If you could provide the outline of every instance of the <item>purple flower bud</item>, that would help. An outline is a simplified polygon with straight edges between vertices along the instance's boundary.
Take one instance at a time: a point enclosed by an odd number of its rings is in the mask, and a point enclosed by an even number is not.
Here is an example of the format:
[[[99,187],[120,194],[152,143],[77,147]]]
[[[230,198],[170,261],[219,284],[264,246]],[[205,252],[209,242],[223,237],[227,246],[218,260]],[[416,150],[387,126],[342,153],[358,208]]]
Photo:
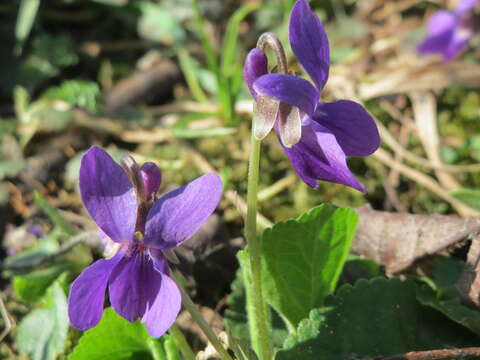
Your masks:
[[[145,162],[140,168],[140,172],[142,179],[146,195],[148,200],[152,200],[157,192],[160,186],[162,178],[161,172],[159,168],[152,162]]]
[[[249,91],[256,100],[257,94],[253,87],[253,84],[259,77],[268,73],[268,61],[266,56],[264,52],[257,48],[253,48],[247,55],[244,66],[244,78],[247,84]]]

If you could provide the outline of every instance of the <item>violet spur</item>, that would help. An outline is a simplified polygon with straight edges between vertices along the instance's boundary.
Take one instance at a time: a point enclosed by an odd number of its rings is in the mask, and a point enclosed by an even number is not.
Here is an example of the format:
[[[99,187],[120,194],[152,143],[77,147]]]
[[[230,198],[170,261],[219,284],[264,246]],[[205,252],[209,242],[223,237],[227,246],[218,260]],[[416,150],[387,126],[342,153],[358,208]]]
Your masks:
[[[214,211],[221,197],[222,185],[219,175],[207,174],[196,179],[185,186],[170,192],[158,199],[155,197],[161,183],[161,172],[154,163],[146,163],[140,168],[131,157],[126,157],[122,162],[123,168],[119,165],[101,148],[93,147],[86,152],[81,161],[79,186],[82,200],[86,209],[104,234],[121,246],[118,251],[112,258],[98,260],[85,269],[72,284],[68,301],[68,313],[72,326],[80,330],[86,330],[95,326],[102,317],[105,295],[108,288],[110,304],[119,315],[131,322],[139,318],[145,323],[148,333],[153,337],[158,337],[165,333],[174,322],[181,308],[181,295],[178,287],[171,277],[165,252],[180,245],[194,234]]]
[[[320,20],[310,7],[306,0],[297,0],[291,11],[289,27],[289,38],[292,49],[297,59],[312,80],[313,84],[302,78],[288,73],[286,66],[287,61],[282,47],[275,35],[268,33],[260,37],[256,48],[250,51],[245,61],[244,70],[244,77],[250,91],[256,102],[256,112],[253,125],[253,133],[260,140],[274,129],[286,154],[300,178],[312,188],[318,188],[318,180],[347,185],[362,192],[366,191],[347,167],[346,156],[362,157],[372,154],[380,145],[380,137],[374,120],[361,105],[349,100],[344,100],[328,103],[319,102],[320,95],[328,78],[330,62],[330,53],[327,35]],[[271,48],[277,56],[278,73],[269,73],[267,57],[264,52],[267,48]]]

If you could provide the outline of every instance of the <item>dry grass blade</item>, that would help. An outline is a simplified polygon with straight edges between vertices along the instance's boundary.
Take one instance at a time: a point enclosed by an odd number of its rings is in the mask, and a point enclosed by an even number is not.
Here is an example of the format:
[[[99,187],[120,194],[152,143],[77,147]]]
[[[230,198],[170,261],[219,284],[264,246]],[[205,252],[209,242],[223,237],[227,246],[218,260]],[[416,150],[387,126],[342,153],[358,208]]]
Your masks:
[[[439,167],[443,166],[439,150],[440,142],[438,132],[437,123],[436,98],[432,93],[426,92],[416,92],[409,95],[412,102],[414,117],[419,137],[422,143],[426,153],[432,164]],[[459,188],[460,184],[449,174],[439,169],[436,169],[435,173],[440,182],[446,189],[451,190]]]
[[[424,186],[429,190],[444,200],[450,203],[458,212],[460,214],[465,217],[480,217],[480,212],[464,204],[464,203],[449,195],[448,191],[446,190],[433,179],[429,176],[422,173],[402,163],[396,161],[389,153],[382,149],[378,149],[374,155],[373,153],[373,158],[377,159],[387,166],[397,170],[407,177],[413,180],[417,183]]]
[[[414,91],[423,91],[440,90],[448,86],[456,85],[469,88],[476,88],[480,87],[480,65],[476,64],[471,64],[458,61],[459,62],[441,63],[431,63],[421,66],[411,66],[397,67],[394,69],[386,69],[369,75],[375,81],[370,84],[363,84],[359,86],[359,96],[362,100],[366,100],[394,94],[407,93]]]
[[[15,324],[11,319],[3,301],[3,297],[1,293],[0,294],[0,313],[4,322],[4,326],[5,326],[4,330],[0,334],[0,342],[7,336],[10,331],[14,328]]]

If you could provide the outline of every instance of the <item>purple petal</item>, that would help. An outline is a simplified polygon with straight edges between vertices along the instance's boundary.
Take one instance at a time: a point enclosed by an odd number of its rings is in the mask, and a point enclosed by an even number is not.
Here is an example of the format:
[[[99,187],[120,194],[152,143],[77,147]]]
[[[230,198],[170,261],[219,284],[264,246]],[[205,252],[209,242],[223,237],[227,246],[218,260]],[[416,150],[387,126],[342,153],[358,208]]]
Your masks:
[[[82,200],[90,215],[101,229],[114,241],[118,242],[127,241],[131,241],[134,231],[136,219],[136,210],[137,206],[135,192],[125,172],[103,149],[96,147],[92,147],[86,152],[81,161],[79,185]]]
[[[456,27],[458,20],[456,16],[452,12],[445,10],[440,10],[432,15],[429,19],[427,29],[429,35],[437,35],[452,31]]]
[[[145,162],[140,168],[140,172],[143,182],[146,194],[148,199],[152,198],[157,192],[160,186],[162,178],[161,172],[157,165],[152,162]]]
[[[346,156],[366,156],[372,154],[380,146],[380,139],[377,127],[373,119],[365,109],[359,104],[352,101],[344,100],[330,103],[320,103],[317,108],[313,120],[327,128],[334,134],[337,141]]]
[[[455,13],[458,15],[460,15],[473,9],[476,5],[478,1],[479,0],[459,0],[457,8],[455,9]]]
[[[319,92],[322,90],[328,78],[330,60],[328,38],[321,22],[314,12],[310,8],[309,3],[305,0],[298,0],[292,9],[290,18],[289,31],[289,37],[292,49],[298,60],[309,75],[316,85]]]
[[[316,88],[304,79],[292,75],[284,74],[268,74],[262,76],[255,81],[253,85],[254,89],[261,95],[270,97],[286,103],[296,107],[310,116],[312,116],[319,99],[319,93]]]
[[[153,337],[159,337],[165,333],[173,324],[181,308],[181,295],[177,285],[168,275],[168,269],[164,260],[154,260],[154,267],[161,276],[161,285],[159,290],[154,294],[152,294],[153,302],[149,304],[147,309],[142,319],[142,322],[146,323],[146,327],[149,334]]]
[[[68,300],[68,312],[71,324],[75,328],[84,331],[93,327],[98,323],[102,316],[106,288],[109,277],[114,267],[123,257],[123,253],[117,253],[117,255],[111,259],[107,260],[102,259],[95,262],[85,269],[81,273],[72,284]]]
[[[109,281],[109,289],[110,301],[112,306],[118,314],[129,321],[134,321],[139,317],[143,317],[149,305],[154,302],[156,294],[160,290],[162,278],[161,274],[154,269],[152,260],[149,254],[145,251],[140,251],[133,244],[124,257],[112,271]]]
[[[447,61],[454,59],[465,47],[468,43],[470,39],[474,32],[468,33],[468,30],[463,31],[465,32],[456,31],[453,36],[447,48],[443,51],[444,60]]]
[[[335,138],[335,136],[331,131],[315,122],[311,121],[309,125],[302,126],[302,137],[299,143],[290,148],[283,147],[296,172],[305,183],[313,188],[318,188],[317,180],[321,180],[346,185],[365,193],[364,189],[360,184],[348,168],[345,154]]]
[[[222,183],[220,177],[215,174],[206,174],[196,179],[185,186],[177,189],[165,195],[155,202],[148,214],[144,239],[144,245],[164,250],[176,247],[189,238],[195,233],[213,212],[220,201],[222,190]]]
[[[244,73],[244,78],[247,84],[249,90],[252,95],[256,100],[257,94],[253,87],[253,83],[255,82],[257,78],[268,73],[268,61],[266,56],[264,52],[257,48],[253,48],[247,55],[245,62],[243,71]]]
[[[417,46],[417,52],[422,55],[431,54],[446,54],[450,43],[453,38],[455,29],[458,22],[457,17],[451,12],[444,10],[437,12],[430,17],[428,24],[427,35],[423,42]]]

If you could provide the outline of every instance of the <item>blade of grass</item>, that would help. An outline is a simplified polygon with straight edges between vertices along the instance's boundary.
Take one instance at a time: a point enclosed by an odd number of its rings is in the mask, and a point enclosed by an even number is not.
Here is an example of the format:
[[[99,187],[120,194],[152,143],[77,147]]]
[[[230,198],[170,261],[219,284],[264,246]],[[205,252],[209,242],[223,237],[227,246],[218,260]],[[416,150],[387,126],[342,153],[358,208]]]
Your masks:
[[[180,67],[185,77],[188,86],[193,97],[197,102],[204,103],[209,103],[208,98],[199,83],[196,74],[195,67],[189,54],[186,50],[182,49],[178,49],[178,56],[180,63]]]
[[[222,75],[228,78],[232,75],[232,72],[235,68],[236,49],[237,40],[239,31],[239,26],[246,16],[260,7],[260,4],[249,4],[241,7],[236,11],[229,20],[227,25],[225,37],[224,36],[222,47],[222,62],[221,71]]]
[[[37,15],[38,9],[40,4],[40,0],[22,0],[20,4],[15,27],[15,37],[17,41],[15,52],[19,55],[21,54],[22,48],[25,41],[28,37],[30,33]]]
[[[219,68],[218,63],[213,46],[208,37],[205,31],[204,19],[200,11],[198,4],[198,0],[192,0],[192,7],[194,11],[196,21],[199,35],[205,55],[206,55],[209,69],[218,77],[219,73]]]

